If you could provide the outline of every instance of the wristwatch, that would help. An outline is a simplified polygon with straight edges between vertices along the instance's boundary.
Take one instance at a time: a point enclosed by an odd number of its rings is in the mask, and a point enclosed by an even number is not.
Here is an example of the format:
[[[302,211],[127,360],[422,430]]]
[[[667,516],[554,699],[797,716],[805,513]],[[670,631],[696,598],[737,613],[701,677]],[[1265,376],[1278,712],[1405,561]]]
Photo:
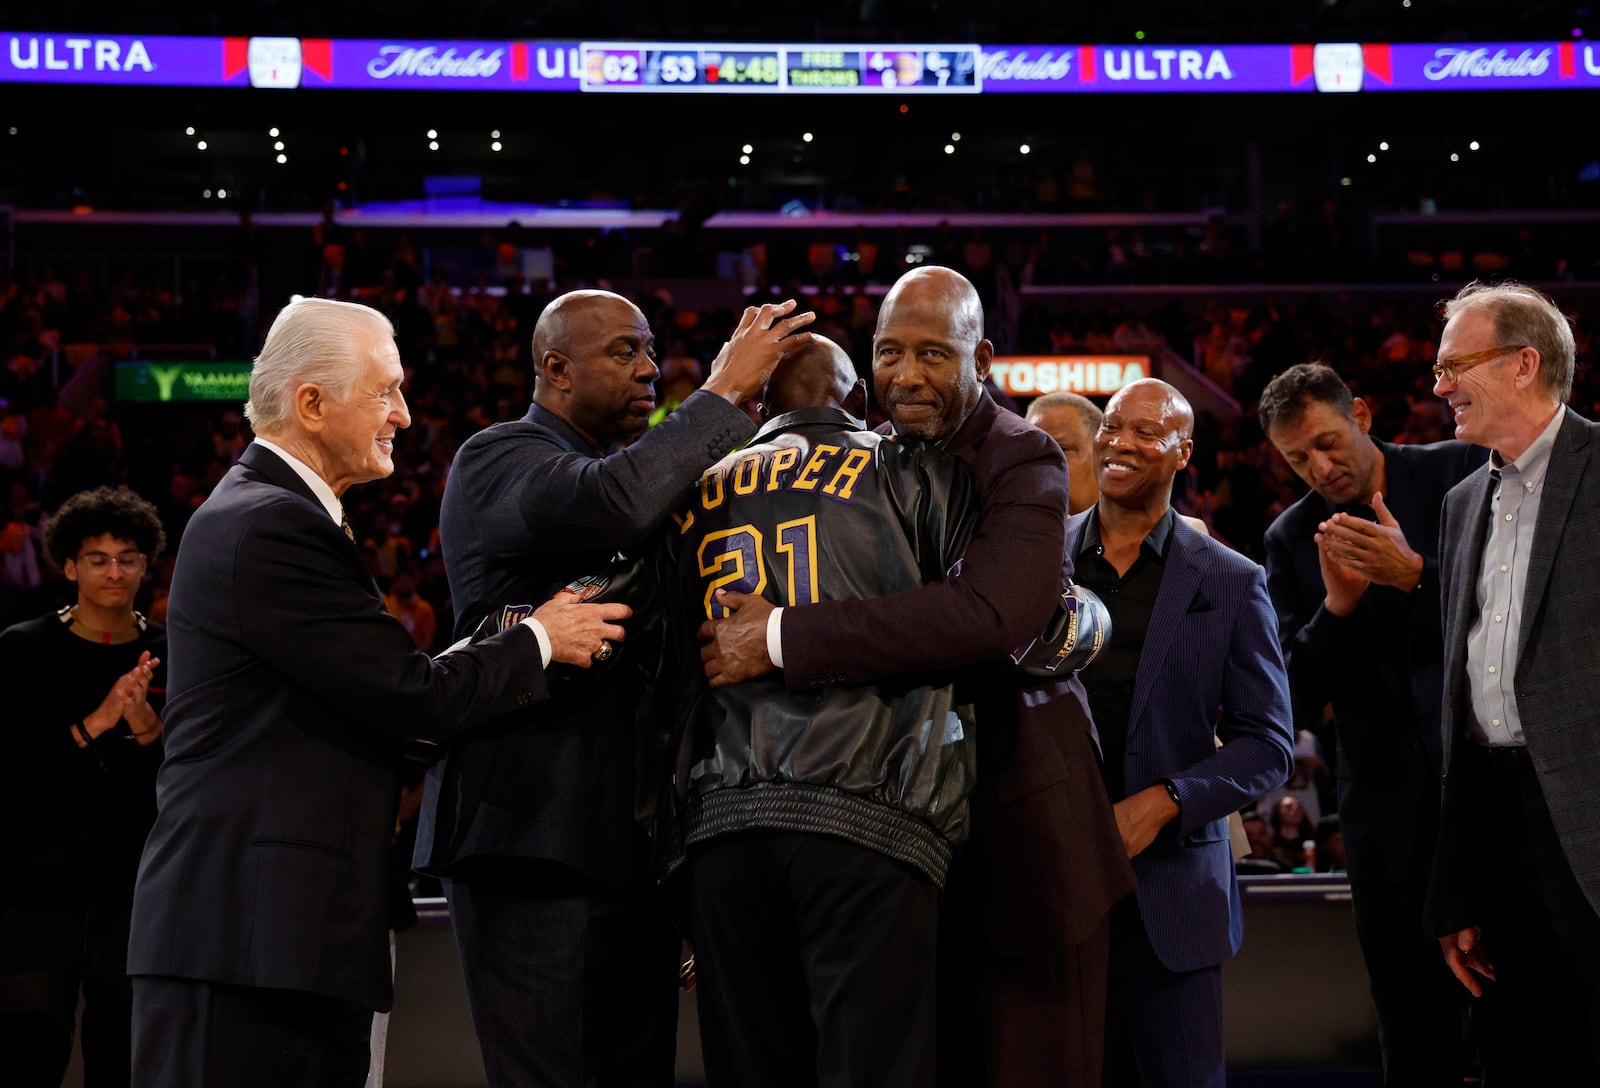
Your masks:
[[[1162,779],[1158,781],[1165,789],[1167,794],[1174,804],[1181,810],[1182,806],[1181,798],[1175,784],[1169,779]]]

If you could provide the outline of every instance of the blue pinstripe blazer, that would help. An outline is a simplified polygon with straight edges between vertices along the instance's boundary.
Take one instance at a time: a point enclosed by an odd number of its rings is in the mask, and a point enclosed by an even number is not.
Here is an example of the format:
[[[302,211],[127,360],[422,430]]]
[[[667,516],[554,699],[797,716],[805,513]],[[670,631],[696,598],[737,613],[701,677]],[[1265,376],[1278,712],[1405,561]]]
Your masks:
[[[1177,785],[1182,811],[1177,823],[1134,860],[1140,913],[1156,954],[1169,970],[1184,971],[1220,964],[1237,952],[1243,933],[1238,888],[1226,824],[1227,816],[1287,779],[1292,766],[1293,736],[1288,682],[1263,567],[1181,522],[1176,523],[1136,674],[1126,744],[1124,787],[1128,796],[1166,777]],[[1067,553],[1076,556],[1088,518],[1087,510],[1067,520]]]

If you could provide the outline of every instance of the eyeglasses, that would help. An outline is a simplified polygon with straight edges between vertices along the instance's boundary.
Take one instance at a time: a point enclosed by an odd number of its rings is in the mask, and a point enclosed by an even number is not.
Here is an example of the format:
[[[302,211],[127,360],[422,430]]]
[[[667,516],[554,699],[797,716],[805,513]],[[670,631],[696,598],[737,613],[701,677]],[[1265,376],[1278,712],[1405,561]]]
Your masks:
[[[1523,350],[1527,345],[1494,347],[1450,358],[1439,358],[1432,367],[1432,373],[1436,380],[1443,379],[1452,385],[1457,383],[1460,373],[1474,366],[1491,361],[1509,353]]]
[[[133,571],[143,566],[146,557],[140,552],[127,552],[114,556],[101,552],[90,552],[77,557],[76,562],[95,572],[105,572],[114,564],[124,571]]]

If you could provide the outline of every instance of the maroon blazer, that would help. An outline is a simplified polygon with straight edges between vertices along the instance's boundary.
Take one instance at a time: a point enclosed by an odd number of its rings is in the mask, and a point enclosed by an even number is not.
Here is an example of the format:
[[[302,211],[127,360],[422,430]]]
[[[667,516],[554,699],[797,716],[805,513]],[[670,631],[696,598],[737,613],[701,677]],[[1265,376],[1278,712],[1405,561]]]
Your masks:
[[[1077,945],[1097,931],[1110,905],[1133,888],[1134,879],[1101,778],[1086,698],[1078,680],[1037,682],[1011,669],[1007,655],[1042,630],[1058,600],[1063,572],[1067,477],[1063,454],[1047,434],[997,406],[985,392],[978,406],[946,446],[973,470],[980,501],[979,525],[955,578],[878,599],[827,602],[784,610],[781,631],[787,685],[793,689],[872,680],[905,673],[969,668],[977,686],[979,783],[972,797],[973,837],[965,853],[977,879],[966,882],[980,900],[973,905],[991,950],[1011,957]]]

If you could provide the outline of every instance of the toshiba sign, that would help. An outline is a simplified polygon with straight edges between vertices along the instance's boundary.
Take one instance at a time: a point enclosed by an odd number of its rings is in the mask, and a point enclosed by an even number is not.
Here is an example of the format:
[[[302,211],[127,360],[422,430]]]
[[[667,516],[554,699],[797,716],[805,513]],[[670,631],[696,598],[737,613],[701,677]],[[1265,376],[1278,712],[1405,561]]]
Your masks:
[[[1057,391],[1073,392],[1088,395],[1108,395],[1135,381],[1151,376],[1150,359],[1147,355],[1075,355],[1071,356],[995,356],[990,370],[996,383],[1002,390],[1015,396],[1034,396]]]

